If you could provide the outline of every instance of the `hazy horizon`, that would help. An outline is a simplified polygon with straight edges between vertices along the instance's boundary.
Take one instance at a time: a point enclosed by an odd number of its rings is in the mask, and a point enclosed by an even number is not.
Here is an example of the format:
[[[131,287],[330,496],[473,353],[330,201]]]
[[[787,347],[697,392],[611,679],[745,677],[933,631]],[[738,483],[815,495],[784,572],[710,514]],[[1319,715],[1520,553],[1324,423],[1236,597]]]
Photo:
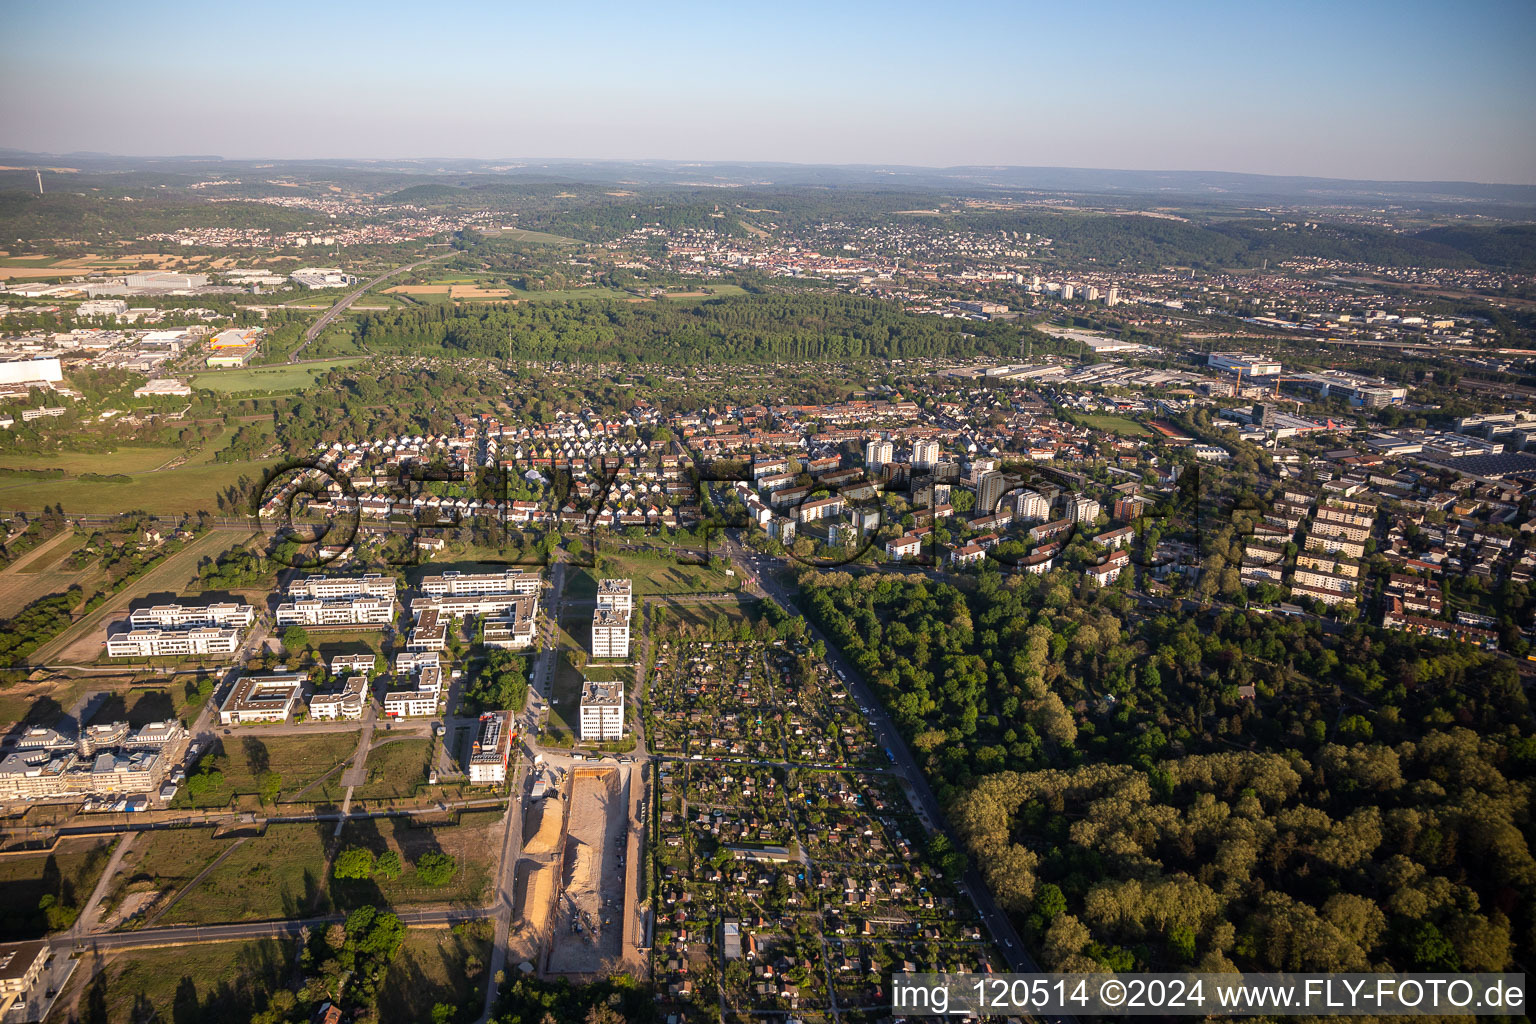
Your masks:
[[[1528,112],[1536,91],[1536,6],[1518,0],[1479,0],[1451,11],[1423,0],[1351,5],[1110,4],[1083,16],[1055,5],[976,2],[939,14],[916,4],[834,9],[790,2],[765,19],[746,11],[703,11],[686,6],[511,9],[476,3],[433,17],[400,3],[319,8],[278,0],[253,19],[246,11],[158,1],[122,7],[93,2],[17,7],[0,42],[0,78],[11,94],[37,97],[0,111],[0,143],[33,152],[221,155],[231,160],[498,159],[467,154],[546,152],[562,157],[506,157],[506,161],[699,162],[861,166],[1164,169],[1352,180],[1536,184],[1536,131]]]

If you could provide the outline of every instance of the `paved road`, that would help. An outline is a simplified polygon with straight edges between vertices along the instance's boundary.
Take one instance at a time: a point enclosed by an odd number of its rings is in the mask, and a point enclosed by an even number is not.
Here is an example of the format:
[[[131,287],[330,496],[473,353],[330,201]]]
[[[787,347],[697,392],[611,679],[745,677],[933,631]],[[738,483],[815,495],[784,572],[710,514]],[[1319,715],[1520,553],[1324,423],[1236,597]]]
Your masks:
[[[340,299],[305,332],[302,343],[289,356],[288,363],[297,363],[302,352],[319,334],[357,299],[375,285],[387,279],[410,271],[426,263],[455,254],[450,252],[436,255],[393,270],[372,279]]]

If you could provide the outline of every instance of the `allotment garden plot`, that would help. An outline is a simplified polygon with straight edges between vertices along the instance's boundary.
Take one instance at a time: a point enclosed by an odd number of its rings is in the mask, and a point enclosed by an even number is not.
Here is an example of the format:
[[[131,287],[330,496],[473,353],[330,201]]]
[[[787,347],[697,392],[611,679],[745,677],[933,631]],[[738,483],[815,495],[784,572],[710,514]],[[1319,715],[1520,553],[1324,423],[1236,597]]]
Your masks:
[[[664,643],[659,647],[649,692],[647,735],[653,752],[685,757],[804,762],[827,765],[874,764],[880,759],[866,722],[833,671],[803,648],[752,641]]]
[[[658,764],[654,863],[657,918],[652,964],[665,999],[674,1007],[725,1005],[727,1020],[745,1020],[786,1013],[808,1022],[833,1019],[876,1019],[889,1014],[885,980],[893,970],[980,971],[1000,962],[983,934],[973,906],[938,869],[922,824],[837,676],[803,650],[759,643],[663,645],[653,679],[654,747],[675,752]]]

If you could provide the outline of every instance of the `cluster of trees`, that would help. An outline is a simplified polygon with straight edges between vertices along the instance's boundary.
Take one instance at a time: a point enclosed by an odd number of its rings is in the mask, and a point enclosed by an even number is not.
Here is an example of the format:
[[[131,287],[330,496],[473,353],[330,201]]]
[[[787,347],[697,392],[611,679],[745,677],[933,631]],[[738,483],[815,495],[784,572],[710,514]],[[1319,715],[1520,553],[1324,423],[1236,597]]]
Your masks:
[[[525,658],[504,650],[494,649],[489,651],[474,676],[466,685],[460,701],[468,711],[510,710],[521,711],[526,701],[528,686],[526,675],[527,662]]]
[[[684,305],[592,301],[453,308],[446,305],[376,312],[358,321],[358,339],[376,351],[438,347],[502,359],[593,360],[700,365],[734,362],[933,357],[983,353],[1003,356],[1017,349],[1018,330],[1010,325],[952,321],[934,317],[913,317],[892,303],[828,292],[728,297]]]
[[[805,573],[801,580],[807,611],[851,657],[884,698],[999,897],[1035,937],[1051,966],[1178,966],[1332,970],[1384,964],[1399,969],[1498,969],[1536,936],[1536,868],[1523,830],[1536,752],[1529,705],[1512,663],[1476,649],[1353,625],[1332,636],[1317,621],[1281,619],[1224,608],[1204,615],[1142,614],[1128,593],[1093,587],[1060,572],[1043,577],[983,571],[976,579],[945,582],[886,574]]]
[[[0,665],[11,666],[19,663],[70,625],[73,610],[80,604],[83,592],[78,585],[72,585],[66,592],[47,596],[34,600],[10,618],[0,622]]]
[[[576,986],[565,980],[546,981],[520,976],[503,987],[492,1018],[496,1024],[654,1024],[661,1019],[655,1001],[648,986],[643,986],[629,974],[615,973],[593,983]]]
[[[391,849],[376,855],[367,847],[350,846],[339,852],[333,864],[333,875],[336,879],[357,881],[377,878],[391,881],[401,876],[404,865],[399,854]],[[450,882],[457,868],[457,863],[451,855],[436,851],[428,851],[419,856],[412,866],[415,876],[422,884],[439,887]]]

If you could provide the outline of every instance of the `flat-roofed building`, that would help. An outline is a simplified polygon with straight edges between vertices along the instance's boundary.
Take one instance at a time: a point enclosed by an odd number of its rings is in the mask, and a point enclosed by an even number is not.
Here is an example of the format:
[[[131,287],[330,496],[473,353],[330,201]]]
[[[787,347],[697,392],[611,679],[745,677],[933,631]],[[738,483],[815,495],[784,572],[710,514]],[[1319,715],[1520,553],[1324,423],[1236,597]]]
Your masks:
[[[342,689],[338,691],[313,694],[309,700],[309,716],[318,720],[335,720],[339,719],[356,720],[361,719],[367,699],[367,676],[353,675],[347,679]]]
[[[289,585],[287,593],[290,598],[311,598],[325,600],[364,596],[393,600],[397,593],[398,582],[394,577],[380,574],[366,574],[359,576],[332,576],[318,574],[297,579]]]
[[[384,712],[387,717],[425,717],[435,715],[438,707],[438,695],[420,690],[403,690],[386,693],[384,700]]]
[[[290,717],[296,704],[302,697],[307,674],[291,672],[279,672],[266,674],[241,674],[219,708],[220,724],[228,726],[261,722],[284,722]]]
[[[1033,490],[1025,490],[1018,493],[1014,500],[1014,520],[1021,522],[1044,521],[1049,518],[1051,506],[1050,501],[1038,492]]]
[[[360,595],[327,600],[312,598],[302,598],[284,603],[277,608],[275,618],[278,626],[296,625],[303,626],[343,626],[352,625],[383,626],[391,624],[394,617],[394,599]]]
[[[194,626],[228,626],[249,627],[255,619],[254,608],[249,604],[216,603],[204,605],[186,605],[176,604],[158,605],[137,609],[130,613],[129,620],[134,627],[184,628]]]
[[[521,615],[536,615],[537,595],[520,595],[509,592],[490,593],[448,596],[444,595],[420,597],[411,602],[411,612],[419,618],[427,610],[435,611],[440,620],[447,620],[478,616],[515,618]]]
[[[63,751],[43,750],[16,751],[0,760],[0,800],[33,800],[46,799],[62,792],[64,774],[77,757],[72,748]]]
[[[41,981],[43,970],[48,960],[49,948],[47,941],[33,940],[24,942],[0,945],[0,1016],[7,1015],[16,1004],[27,1002]]]
[[[580,700],[579,729],[581,741],[613,741],[622,739],[624,722],[623,699],[623,684],[619,681],[604,681],[584,680]]]
[[[479,733],[472,746],[468,764],[469,782],[476,785],[492,785],[506,782],[510,748],[510,730],[504,712],[491,712],[479,716]]]
[[[416,621],[408,636],[407,647],[408,651],[441,651],[446,649],[447,620],[440,621],[439,613],[435,607],[428,607],[420,610],[417,614]]]
[[[337,676],[356,674],[367,676],[373,673],[376,663],[376,655],[370,652],[350,655],[337,655],[331,660],[330,670],[331,674]]]
[[[407,675],[417,673],[427,667],[440,667],[441,658],[437,651],[413,651],[407,650],[397,654],[395,660],[395,671],[397,675]]]
[[[591,646],[593,658],[620,659],[629,658],[631,611],[598,606],[594,611],[592,622],[592,635]]]
[[[112,658],[141,657],[227,656],[238,652],[241,632],[234,628],[198,627],[190,629],[166,630],[154,628],[136,628],[111,635],[106,642],[107,655]]]
[[[542,582],[540,574],[513,567],[498,573],[469,574],[454,570],[445,571],[442,575],[424,577],[421,583],[421,591],[428,595],[454,596],[484,594],[515,594],[522,595],[537,594]]]
[[[599,606],[612,608],[616,610],[633,611],[633,584],[631,579],[601,579],[598,584],[596,599]]]

